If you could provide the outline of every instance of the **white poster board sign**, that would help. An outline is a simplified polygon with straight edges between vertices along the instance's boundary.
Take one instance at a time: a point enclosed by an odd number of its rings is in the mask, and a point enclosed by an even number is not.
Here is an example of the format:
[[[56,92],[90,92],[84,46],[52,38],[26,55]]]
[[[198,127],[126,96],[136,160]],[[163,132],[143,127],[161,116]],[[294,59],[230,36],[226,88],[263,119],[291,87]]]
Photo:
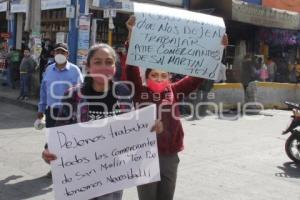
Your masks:
[[[61,43],[65,43],[66,41],[66,37],[67,37],[65,32],[57,32],[56,35],[56,44]]]
[[[48,129],[48,139],[49,151],[57,155],[57,160],[51,162],[51,168],[54,186],[55,199],[62,200],[78,200],[89,199],[126,188],[151,182],[160,181],[160,176],[157,149],[156,133],[150,131],[156,116],[156,106],[152,105],[139,110],[117,116],[89,122],[52,128]]]
[[[127,64],[138,66],[145,68],[155,68],[171,72],[215,80],[218,75],[219,68],[224,48],[221,43],[222,38],[225,32],[225,25],[223,19],[218,17],[188,11],[180,9],[171,8],[154,5],[134,3],[134,10],[136,18],[136,23],[132,33],[127,60]]]

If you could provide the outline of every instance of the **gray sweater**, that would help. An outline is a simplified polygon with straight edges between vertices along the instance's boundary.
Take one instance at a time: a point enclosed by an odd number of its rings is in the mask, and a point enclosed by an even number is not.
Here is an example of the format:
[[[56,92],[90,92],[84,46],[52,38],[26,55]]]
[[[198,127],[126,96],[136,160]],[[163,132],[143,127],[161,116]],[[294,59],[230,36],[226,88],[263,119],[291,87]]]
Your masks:
[[[33,73],[34,70],[37,64],[33,58],[31,57],[24,57],[21,62],[20,67],[20,73]]]

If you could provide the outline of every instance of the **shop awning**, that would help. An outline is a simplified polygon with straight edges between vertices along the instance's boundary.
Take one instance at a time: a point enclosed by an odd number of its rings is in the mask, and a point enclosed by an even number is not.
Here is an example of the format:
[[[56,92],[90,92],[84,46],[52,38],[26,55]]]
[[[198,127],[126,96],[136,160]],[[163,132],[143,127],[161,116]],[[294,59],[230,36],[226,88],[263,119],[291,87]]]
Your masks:
[[[263,7],[258,5],[251,4],[241,1],[236,0],[232,0],[232,20],[251,24],[260,26],[285,29],[296,30],[300,30],[300,13],[283,10],[272,8]]]

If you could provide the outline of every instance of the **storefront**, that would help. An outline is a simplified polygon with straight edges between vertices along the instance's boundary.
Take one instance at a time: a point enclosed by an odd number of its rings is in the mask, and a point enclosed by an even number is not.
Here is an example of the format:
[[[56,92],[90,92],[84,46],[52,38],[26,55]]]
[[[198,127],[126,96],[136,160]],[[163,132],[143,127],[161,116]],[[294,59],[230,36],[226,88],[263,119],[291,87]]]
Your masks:
[[[285,10],[281,10],[267,7],[263,7],[257,4],[263,4],[265,1],[247,0],[243,1],[233,0],[212,0],[208,2],[202,1],[195,10],[199,10],[199,8],[206,9],[210,8],[214,10],[213,14],[224,18],[225,21],[230,44],[225,53],[225,65],[230,66],[227,71],[228,80],[232,82],[240,82],[240,72],[243,59],[247,52],[253,55],[263,56],[266,60],[268,56],[279,56],[284,57],[285,62],[292,62],[298,57],[297,52],[297,33],[300,28],[300,13],[292,12]],[[278,39],[283,42],[277,42]],[[273,37],[274,35],[274,39],[269,39]]]
[[[6,17],[6,12],[8,7],[7,2],[2,2],[4,3],[0,3],[0,70],[1,72],[4,68],[5,64],[5,57],[7,53],[8,49],[8,40],[10,35],[8,32],[8,25]]]
[[[10,3],[10,7],[11,19],[13,20],[14,24],[16,30],[12,33],[12,37],[14,37],[16,49],[21,50],[28,46],[29,38],[29,0],[15,0]]]
[[[103,18],[104,12],[105,11],[92,7],[90,11],[92,14],[91,40],[92,44],[102,42],[106,43],[110,43],[109,38],[109,33],[109,18]],[[127,39],[127,29],[125,24],[127,19],[128,19],[130,14],[122,13],[117,11],[115,12],[115,16],[113,19],[114,29],[111,29],[112,34],[111,43],[112,46],[117,47],[122,46]]]
[[[67,18],[66,13],[66,9],[68,5],[71,5],[71,0],[42,0],[41,3],[41,28],[42,40],[44,41],[48,41],[47,43],[53,44],[55,43],[62,42],[67,43],[67,38],[69,30],[69,18]]]
[[[116,1],[111,1],[104,4],[100,5],[99,1],[92,1],[89,6],[90,10],[92,14],[92,20],[94,21],[92,24],[92,38],[91,36],[92,43],[99,42],[104,42],[109,43],[109,17],[111,16],[113,19],[114,28],[112,30],[112,39],[111,44],[116,47],[121,46],[127,39],[127,29],[125,25],[126,21],[133,12],[133,2],[146,3],[158,4],[158,5],[178,7],[182,7],[185,1],[181,0],[159,0],[155,1],[147,0],[134,0],[130,1],[124,1],[120,4]],[[111,6],[108,4],[112,4],[114,10],[110,12],[107,12],[107,9]],[[111,2],[116,2],[115,4]]]
[[[0,33],[7,32],[8,30],[7,31],[8,26],[6,12],[8,7],[8,3],[6,2],[2,2],[4,3],[0,3]]]
[[[299,13],[259,6],[253,4],[249,4],[234,0],[232,2],[232,14],[231,19],[234,21],[238,21],[242,23],[249,24],[249,26],[256,26],[254,29],[254,44],[251,50],[247,45],[247,52],[255,54],[262,55],[265,61],[266,61],[268,57],[273,57],[278,66],[278,71],[280,74],[277,81],[284,82],[288,82],[288,63],[293,63],[299,55],[297,55],[298,47],[297,43],[299,39],[298,33],[300,21],[300,15]],[[241,59],[245,55],[235,55],[237,60]],[[236,64],[235,69],[238,70],[242,67]],[[241,63],[240,61],[235,63]]]

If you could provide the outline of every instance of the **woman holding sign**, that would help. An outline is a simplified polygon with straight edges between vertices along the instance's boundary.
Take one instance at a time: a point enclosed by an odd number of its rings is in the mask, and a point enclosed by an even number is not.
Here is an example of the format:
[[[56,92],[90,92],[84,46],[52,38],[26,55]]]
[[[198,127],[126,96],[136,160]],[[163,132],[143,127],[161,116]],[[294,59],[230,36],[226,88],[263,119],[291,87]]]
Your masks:
[[[147,85],[143,86],[141,77],[140,76],[139,68],[134,66],[127,66],[127,77],[129,81],[133,82],[135,89],[135,94],[134,99],[136,107],[144,106],[150,103],[153,103],[157,105],[158,117],[162,121],[164,129],[161,134],[157,135],[161,181],[140,186],[138,186],[138,194],[140,200],[172,200],[174,195],[177,175],[177,170],[179,162],[178,152],[183,151],[183,140],[184,134],[180,118],[179,106],[180,98],[179,96],[186,96],[201,85],[203,79],[194,77],[187,76],[181,80],[171,84],[170,81],[170,76],[168,72],[156,69],[147,69],[145,75]],[[132,30],[136,20],[134,16],[131,16],[126,24],[129,32],[129,39],[130,39]],[[222,41],[223,45],[227,45],[228,41],[227,36],[224,36]]]
[[[71,124],[93,120],[101,119],[122,113],[132,111],[131,107],[132,103],[129,97],[130,95],[128,88],[123,84],[118,84],[113,81],[113,79],[116,69],[115,62],[116,64],[116,53],[108,44],[96,44],[90,48],[87,58],[87,71],[89,75],[85,78],[84,84],[71,89],[67,92],[66,97],[63,101],[64,106],[60,109],[59,116],[68,119],[57,120],[56,126]],[[95,198],[93,200],[122,200],[122,191],[118,191]],[[46,147],[42,154],[43,159],[48,163],[56,159],[56,155],[50,153],[46,145]],[[152,129],[152,131],[156,131],[157,133],[162,132],[162,125],[158,121]],[[113,89],[116,91],[114,96]]]

